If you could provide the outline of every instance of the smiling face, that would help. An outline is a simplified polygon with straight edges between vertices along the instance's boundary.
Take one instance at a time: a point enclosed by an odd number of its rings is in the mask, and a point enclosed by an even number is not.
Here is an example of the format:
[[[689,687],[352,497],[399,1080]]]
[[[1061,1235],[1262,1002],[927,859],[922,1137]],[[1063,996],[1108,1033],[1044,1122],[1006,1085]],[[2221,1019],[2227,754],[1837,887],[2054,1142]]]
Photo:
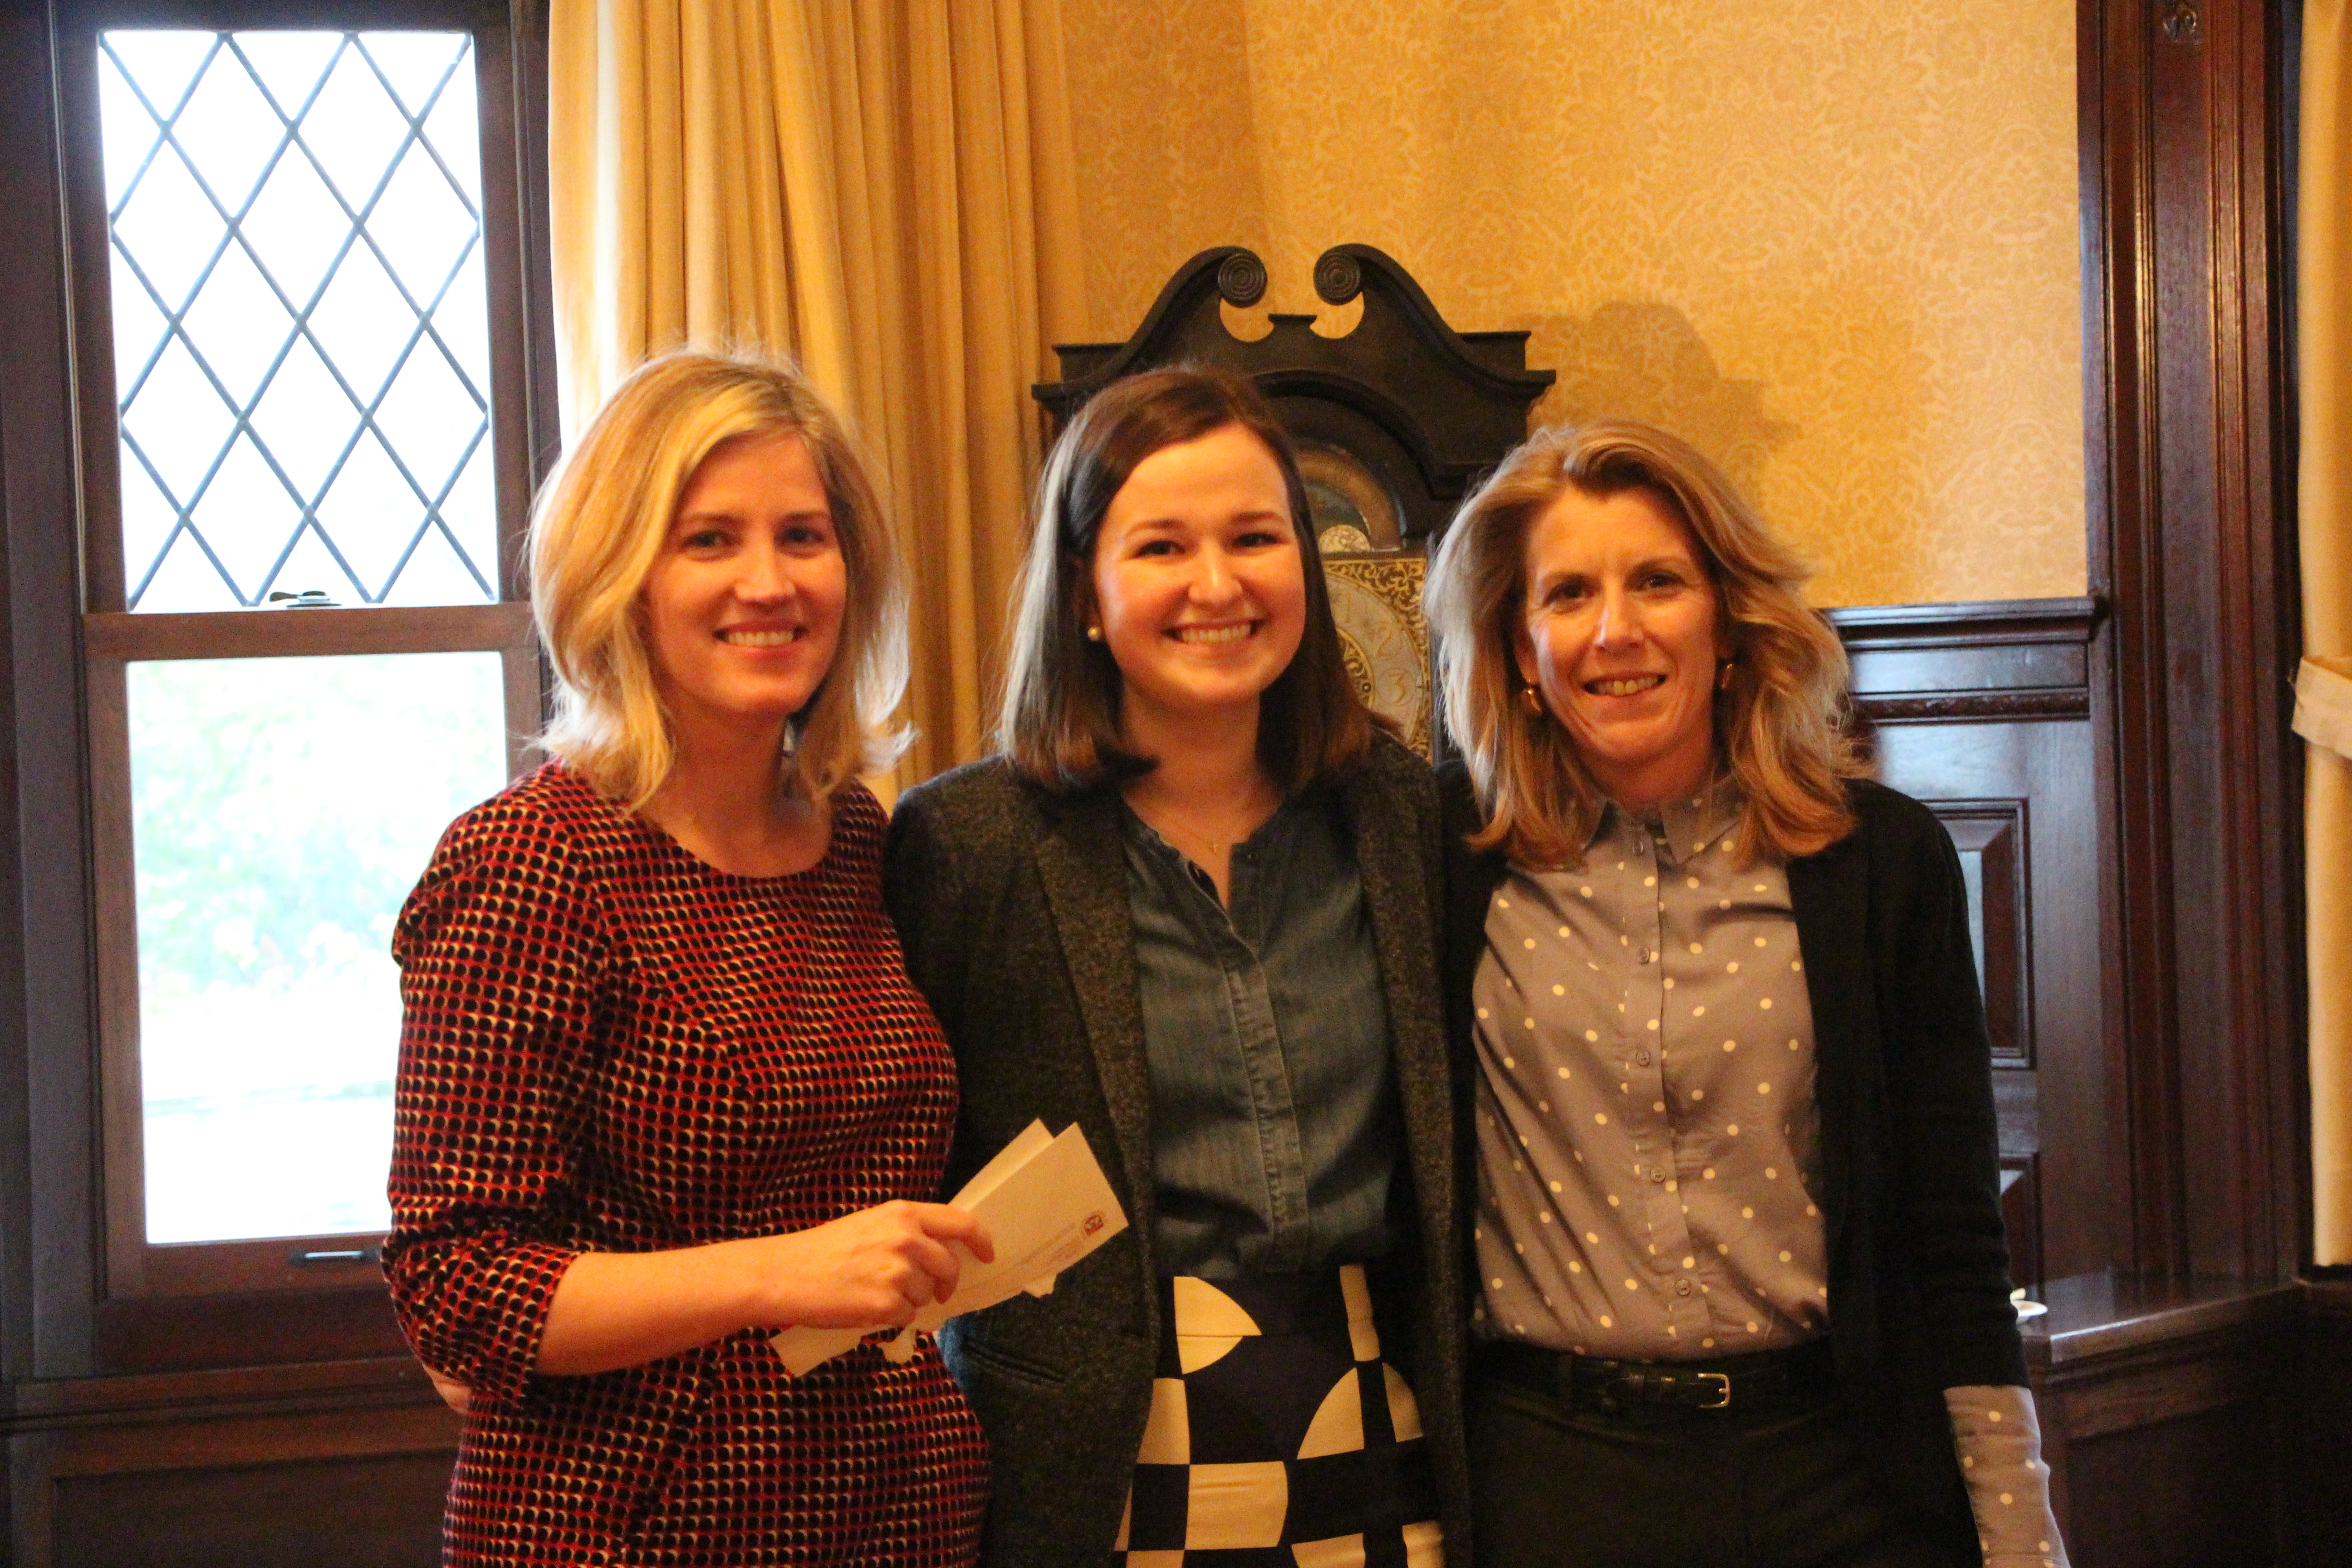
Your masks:
[[[1228,425],[1193,440],[1160,448],[1138,463],[1108,508],[1095,541],[1092,571],[1096,621],[1124,681],[1120,727],[1131,741],[1180,725],[1220,718],[1255,717],[1259,698],[1290,664],[1303,638],[1307,598],[1303,561],[1283,471],[1266,444],[1241,425]]]
[[[640,593],[646,639],[658,689],[683,746],[699,731],[782,726],[810,703],[833,661],[840,638],[847,592],[846,571],[826,491],[804,443],[795,434],[783,432],[730,439],[708,455],[684,489],[660,553]]]
[[[1563,492],[1528,530],[1525,549],[1526,610],[1514,637],[1517,668],[1564,729],[1596,784],[1618,804],[1638,809],[1695,787],[1705,779],[1713,757],[1712,714],[1717,674],[1725,652],[1718,631],[1718,600],[1689,531],[1647,490],[1633,488],[1599,500],[1572,488]]]

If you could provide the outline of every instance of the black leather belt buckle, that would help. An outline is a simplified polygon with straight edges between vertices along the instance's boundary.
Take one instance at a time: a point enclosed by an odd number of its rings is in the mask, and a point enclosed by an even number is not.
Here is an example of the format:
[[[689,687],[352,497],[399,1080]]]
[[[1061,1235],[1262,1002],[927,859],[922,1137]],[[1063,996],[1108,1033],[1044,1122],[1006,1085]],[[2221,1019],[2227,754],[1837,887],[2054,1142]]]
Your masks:
[[[1600,1377],[1576,1380],[1576,1391],[1605,1409],[1615,1413],[1629,1407],[1685,1411],[1709,1411],[1726,1409],[1732,1404],[1734,1378],[1723,1372],[1675,1369],[1653,1363],[1602,1363]]]

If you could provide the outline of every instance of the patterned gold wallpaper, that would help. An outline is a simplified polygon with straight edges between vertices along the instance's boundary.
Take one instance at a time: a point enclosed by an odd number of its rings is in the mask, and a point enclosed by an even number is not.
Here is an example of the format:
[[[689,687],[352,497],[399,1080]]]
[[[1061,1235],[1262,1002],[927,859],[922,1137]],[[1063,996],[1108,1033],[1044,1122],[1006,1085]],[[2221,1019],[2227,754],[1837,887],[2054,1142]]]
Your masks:
[[[1623,412],[1677,428],[1713,452],[1821,566],[1814,596],[1826,605],[2079,595],[2085,586],[2072,0],[1995,0],[1951,8],[1816,0],[1751,8],[1706,0],[1359,0],[1341,7],[1309,0],[1063,0],[1094,336],[1126,337],[1177,262],[1210,244],[1245,243],[1265,257],[1273,279],[1264,309],[1317,310],[1310,265],[1333,242],[1370,242],[1402,260],[1456,329],[1529,328],[1529,363],[1560,373],[1539,418]]]

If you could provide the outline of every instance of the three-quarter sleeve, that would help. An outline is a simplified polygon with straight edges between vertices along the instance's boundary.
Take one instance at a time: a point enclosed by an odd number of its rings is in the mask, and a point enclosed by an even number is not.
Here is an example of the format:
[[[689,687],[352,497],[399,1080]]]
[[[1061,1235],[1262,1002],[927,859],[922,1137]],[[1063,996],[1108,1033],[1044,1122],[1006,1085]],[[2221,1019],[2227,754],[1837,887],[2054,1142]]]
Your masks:
[[[427,1364],[473,1388],[476,1401],[524,1397],[555,1287],[581,1247],[569,1240],[559,1211],[569,1194],[583,1069],[594,1050],[596,994],[608,944],[592,897],[567,856],[559,824],[496,801],[454,824],[402,912],[393,939],[404,1006],[390,1187],[394,1226],[383,1257],[395,1310],[414,1349]]]
[[[2030,1392],[2022,1387],[2001,1385],[1946,1389],[1945,1400],[1986,1568],[2069,1568],[2066,1551],[2053,1510],[2049,1488],[2050,1468],[2042,1459],[2037,1412]]]

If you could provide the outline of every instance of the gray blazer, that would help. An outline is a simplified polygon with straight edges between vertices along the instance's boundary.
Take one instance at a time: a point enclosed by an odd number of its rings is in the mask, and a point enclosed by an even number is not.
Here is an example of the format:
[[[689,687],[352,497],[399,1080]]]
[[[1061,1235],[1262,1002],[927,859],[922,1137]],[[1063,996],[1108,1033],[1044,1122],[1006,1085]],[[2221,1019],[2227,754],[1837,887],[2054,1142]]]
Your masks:
[[[940,777],[906,795],[893,817],[885,867],[885,900],[900,931],[909,973],[936,1010],[958,1058],[962,1099],[947,1184],[950,1192],[1033,1119],[1081,1126],[1128,1214],[1129,1229],[1064,1276],[1045,1299],[1021,1298],[949,1326],[943,1348],[990,1439],[992,1484],[982,1561],[997,1565],[1097,1567],[1116,1535],[1149,1408],[1160,1331],[1151,1244],[1154,1188],[1150,1109],[1117,795],[1109,789],[1056,795],[992,758]],[[1338,785],[1342,818],[1358,860],[1386,993],[1404,1140],[1400,1246],[1374,1272],[1384,1353],[1408,1374],[1417,1394],[1439,1489],[1450,1568],[1470,1563],[1462,1394],[1466,1313],[1463,1270],[1468,1194],[1460,1184],[1436,948],[1441,917],[1440,816],[1431,775],[1413,753],[1384,735]]]

